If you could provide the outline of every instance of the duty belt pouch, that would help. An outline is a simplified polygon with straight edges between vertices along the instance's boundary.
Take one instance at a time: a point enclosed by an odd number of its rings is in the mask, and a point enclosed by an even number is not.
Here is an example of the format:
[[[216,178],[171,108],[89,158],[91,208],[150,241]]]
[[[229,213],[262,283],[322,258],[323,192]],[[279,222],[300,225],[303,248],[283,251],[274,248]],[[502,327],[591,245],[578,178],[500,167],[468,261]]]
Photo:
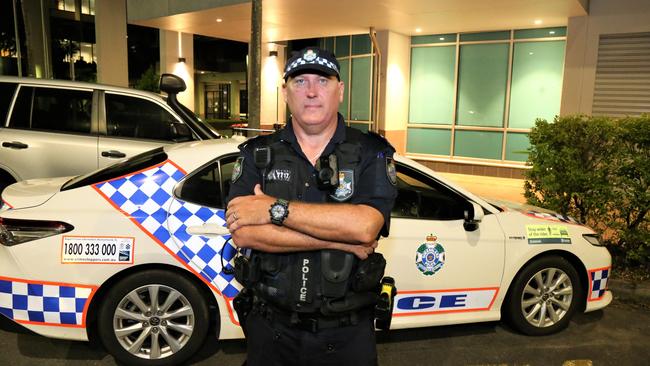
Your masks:
[[[235,258],[235,279],[245,287],[249,287],[260,279],[260,259],[259,254],[253,253],[249,259],[245,257],[240,255]]]
[[[368,257],[360,262],[356,272],[353,277],[351,286],[354,292],[371,292],[379,289],[380,282],[385,272],[386,261],[381,253],[371,253]]]
[[[348,289],[348,280],[354,264],[355,258],[353,254],[336,250],[321,250],[322,295],[329,298],[336,298],[344,296]]]

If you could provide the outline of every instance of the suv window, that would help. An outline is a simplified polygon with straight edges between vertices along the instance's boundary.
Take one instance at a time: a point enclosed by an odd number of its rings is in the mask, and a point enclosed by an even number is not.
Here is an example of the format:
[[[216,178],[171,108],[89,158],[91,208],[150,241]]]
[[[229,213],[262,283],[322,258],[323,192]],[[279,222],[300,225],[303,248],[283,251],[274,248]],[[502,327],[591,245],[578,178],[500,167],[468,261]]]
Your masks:
[[[107,132],[108,136],[161,140],[178,142],[183,141],[189,141],[193,139],[191,132],[185,124],[181,123],[171,114],[166,110],[157,104],[147,100],[135,97],[106,93],[105,96]]]
[[[198,169],[195,173],[191,173],[176,189],[174,193],[181,200],[200,205],[215,208],[225,208],[225,200],[229,191],[231,180],[232,172],[237,155],[231,155],[218,160],[213,161]]]
[[[91,91],[74,90],[55,88],[27,87],[21,87],[14,108],[9,125],[9,127],[41,130],[59,132],[90,133],[91,129],[92,95]]]
[[[443,185],[417,171],[399,163],[396,165],[397,171],[397,184],[398,194],[391,215],[392,217],[425,219],[440,220],[455,220],[464,218],[464,211],[468,205],[466,199]]]
[[[9,108],[16,89],[16,84],[12,83],[0,83],[0,127],[5,126],[6,119]]]

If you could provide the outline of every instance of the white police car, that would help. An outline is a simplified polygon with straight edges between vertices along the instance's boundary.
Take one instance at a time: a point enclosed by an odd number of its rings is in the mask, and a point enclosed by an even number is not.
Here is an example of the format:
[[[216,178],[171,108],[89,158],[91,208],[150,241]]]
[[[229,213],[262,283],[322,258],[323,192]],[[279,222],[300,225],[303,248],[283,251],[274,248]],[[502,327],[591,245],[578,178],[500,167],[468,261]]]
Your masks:
[[[110,167],[80,177],[33,180],[16,183],[4,191],[0,223],[0,313],[41,335],[57,338],[83,340],[98,336],[110,353],[127,364],[177,364],[194,354],[212,328],[219,339],[243,337],[231,301],[241,288],[226,268],[231,268],[235,250],[224,237],[224,202],[240,140],[218,140],[188,143],[156,149]],[[387,274],[396,278],[398,293],[394,302],[392,329],[499,320],[503,318],[521,332],[533,335],[549,334],[566,327],[575,311],[594,311],[610,304],[613,295],[606,289],[612,259],[592,231],[569,218],[537,209],[494,205],[446,181],[422,165],[396,155],[399,194],[393,211],[390,238],[380,240],[379,250],[388,258]]]

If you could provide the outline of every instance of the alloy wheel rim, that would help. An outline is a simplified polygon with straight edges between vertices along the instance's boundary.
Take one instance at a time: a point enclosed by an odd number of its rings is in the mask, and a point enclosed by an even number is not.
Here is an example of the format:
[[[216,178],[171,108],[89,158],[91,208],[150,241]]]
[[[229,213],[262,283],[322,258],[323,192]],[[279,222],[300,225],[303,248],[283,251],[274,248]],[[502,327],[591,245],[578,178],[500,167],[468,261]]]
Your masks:
[[[193,309],[189,301],[179,291],[164,285],[152,284],[140,287],[128,293],[119,303],[114,313],[113,320],[113,331],[120,345],[131,354],[140,358],[149,359],[159,359],[168,357],[178,352],[187,344],[193,333],[195,324],[195,318]]]
[[[527,322],[532,325],[539,328],[549,327],[559,322],[567,313],[573,300],[573,286],[570,278],[563,270],[556,268],[547,268],[541,270],[532,276],[528,281],[523,291],[520,304],[522,313]]]

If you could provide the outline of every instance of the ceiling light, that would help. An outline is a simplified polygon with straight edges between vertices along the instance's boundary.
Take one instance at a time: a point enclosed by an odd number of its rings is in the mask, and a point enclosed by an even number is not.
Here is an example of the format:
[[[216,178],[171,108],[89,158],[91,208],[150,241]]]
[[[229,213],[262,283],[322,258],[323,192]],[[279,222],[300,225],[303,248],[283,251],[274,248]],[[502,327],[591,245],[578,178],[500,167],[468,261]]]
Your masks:
[[[441,40],[441,41],[445,40],[445,37],[440,37],[439,40]]]
[[[549,34],[553,35],[554,33],[555,35],[555,31],[549,31]]]
[[[542,24],[542,20],[540,19],[536,19],[535,21],[534,19],[534,24],[537,25],[538,25]]]
[[[421,28],[417,28],[416,27],[415,32],[418,33],[422,32],[422,29]]]
[[[217,22],[219,23],[223,21],[223,19],[221,18],[217,18],[216,21]]]

